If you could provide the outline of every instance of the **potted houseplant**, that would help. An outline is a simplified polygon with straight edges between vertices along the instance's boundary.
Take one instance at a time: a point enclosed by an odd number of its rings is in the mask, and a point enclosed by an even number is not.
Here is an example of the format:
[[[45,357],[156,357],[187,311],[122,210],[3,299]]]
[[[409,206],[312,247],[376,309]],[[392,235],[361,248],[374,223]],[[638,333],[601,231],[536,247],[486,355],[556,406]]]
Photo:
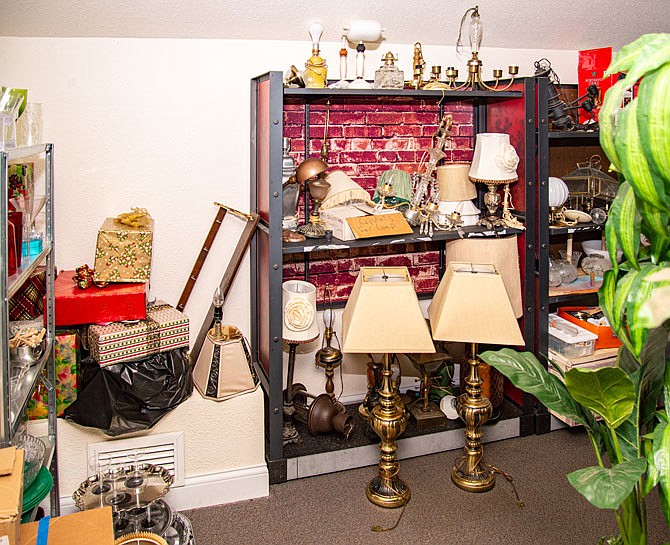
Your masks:
[[[577,470],[567,476],[571,485],[596,507],[614,511],[619,529],[619,536],[601,539],[601,543],[628,545],[647,545],[646,496],[657,487],[663,514],[670,528],[670,365],[668,336],[670,325],[670,101],[670,34],[647,34],[622,48],[608,69],[608,73],[626,72],[626,76],[607,92],[600,114],[600,143],[622,181],[605,226],[607,248],[614,268],[606,272],[598,294],[601,307],[622,344],[615,366],[594,370],[573,368],[560,377],[549,373],[533,354],[506,349],[484,352],[481,358],[506,376],[519,388],[533,395],[547,407],[583,425],[596,453],[598,465]],[[622,109],[623,93],[639,81],[637,96]],[[624,252],[621,263],[617,264],[617,250]]]

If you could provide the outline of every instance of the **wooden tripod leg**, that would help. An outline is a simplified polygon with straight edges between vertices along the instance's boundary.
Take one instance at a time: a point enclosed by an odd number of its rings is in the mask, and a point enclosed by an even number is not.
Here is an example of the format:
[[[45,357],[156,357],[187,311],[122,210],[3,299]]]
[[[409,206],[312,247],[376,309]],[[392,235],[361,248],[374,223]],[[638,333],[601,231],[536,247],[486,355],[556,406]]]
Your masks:
[[[219,206],[217,214],[212,224],[202,247],[176,306],[177,310],[183,311],[195,285],[197,279],[203,267],[209,251],[220,228],[224,218],[227,212],[227,208]]]
[[[231,258],[220,285],[220,287],[225,300],[234,280],[239,267],[250,244],[258,224],[260,217],[253,213],[250,220],[248,220]],[[197,338],[191,351],[191,360],[194,365],[196,362],[208,331],[213,326],[214,320],[214,306],[212,303],[204,320]]]

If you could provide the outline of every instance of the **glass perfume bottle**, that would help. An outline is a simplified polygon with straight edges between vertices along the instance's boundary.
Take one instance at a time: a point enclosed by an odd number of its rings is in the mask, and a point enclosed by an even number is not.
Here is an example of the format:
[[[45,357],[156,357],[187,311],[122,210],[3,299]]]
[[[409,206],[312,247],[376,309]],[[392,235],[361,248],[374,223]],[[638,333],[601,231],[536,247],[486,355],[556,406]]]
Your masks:
[[[322,27],[319,23],[315,22],[309,25],[309,33],[312,39],[312,55],[305,64],[305,70],[303,76],[304,83],[306,88],[322,88],[326,87],[327,81],[327,68],[326,61],[320,55],[319,41],[323,31]]]
[[[382,89],[402,89],[404,86],[404,73],[394,64],[398,59],[393,56],[392,52],[387,52],[381,59],[385,62],[380,68],[375,71],[375,88]]]

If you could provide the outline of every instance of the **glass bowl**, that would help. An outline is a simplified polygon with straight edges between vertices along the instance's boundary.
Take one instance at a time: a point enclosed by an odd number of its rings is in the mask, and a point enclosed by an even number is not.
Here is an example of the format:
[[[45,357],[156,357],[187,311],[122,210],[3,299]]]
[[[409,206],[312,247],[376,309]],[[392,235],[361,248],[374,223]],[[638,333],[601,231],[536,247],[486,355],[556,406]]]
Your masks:
[[[24,490],[28,489],[34,481],[43,463],[46,451],[46,446],[42,440],[29,434],[21,434],[15,438],[14,444],[17,448],[21,448],[25,450],[24,467],[24,475],[23,482]]]

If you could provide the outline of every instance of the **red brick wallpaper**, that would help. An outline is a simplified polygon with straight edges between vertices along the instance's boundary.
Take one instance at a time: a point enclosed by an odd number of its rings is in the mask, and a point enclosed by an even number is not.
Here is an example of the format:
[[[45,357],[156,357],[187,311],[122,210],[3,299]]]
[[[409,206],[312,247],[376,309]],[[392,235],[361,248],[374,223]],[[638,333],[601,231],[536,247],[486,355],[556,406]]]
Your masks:
[[[438,100],[411,100],[385,97],[381,99],[360,99],[352,98],[331,100],[328,134],[328,163],[331,169],[341,169],[373,195],[379,177],[386,169],[397,168],[412,174],[418,171],[424,151],[432,145],[432,138],[440,119]],[[418,293],[432,293],[436,289],[439,278],[439,253],[435,243],[406,246],[386,246],[313,253],[309,254],[309,268],[306,279],[317,286],[320,302],[327,282],[333,287],[335,300],[342,301],[348,297],[360,266],[407,266],[414,281]],[[471,161],[474,143],[473,113],[471,102],[447,104],[443,112],[452,114],[454,123],[445,161]],[[305,157],[305,107],[302,100],[287,100],[284,110],[284,136],[290,138],[292,156],[298,165]],[[310,104],[309,125],[309,156],[319,156],[323,143],[326,114],[326,103]],[[305,279],[305,261],[302,255],[285,255],[284,279]],[[301,219],[304,214],[301,196]]]

